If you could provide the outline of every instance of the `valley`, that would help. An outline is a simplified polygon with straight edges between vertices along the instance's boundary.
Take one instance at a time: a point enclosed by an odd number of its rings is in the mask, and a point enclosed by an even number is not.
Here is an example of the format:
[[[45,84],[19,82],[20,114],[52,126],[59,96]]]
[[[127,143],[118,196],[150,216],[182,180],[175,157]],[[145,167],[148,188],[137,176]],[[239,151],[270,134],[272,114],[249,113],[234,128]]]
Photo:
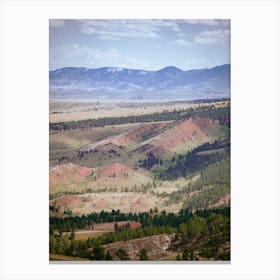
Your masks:
[[[226,99],[185,102],[117,101],[86,101],[50,100],[49,163],[50,252],[52,259],[63,260],[63,256],[92,260],[200,260],[229,259],[230,159],[230,100]],[[213,236],[219,236],[215,249],[209,239]],[[218,232],[211,226],[219,222],[224,226]],[[135,228],[134,223],[140,223]]]
[[[230,19],[83,19],[49,19],[49,69],[48,73],[49,113],[49,262],[71,261],[96,263],[105,262],[155,262],[230,261],[231,257],[231,103]]]

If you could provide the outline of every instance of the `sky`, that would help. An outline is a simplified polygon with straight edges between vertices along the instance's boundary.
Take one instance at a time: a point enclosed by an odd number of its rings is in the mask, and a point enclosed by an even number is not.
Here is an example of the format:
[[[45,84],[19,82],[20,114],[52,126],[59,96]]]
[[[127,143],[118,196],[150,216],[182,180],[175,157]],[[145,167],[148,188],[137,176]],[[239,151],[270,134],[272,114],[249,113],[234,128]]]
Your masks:
[[[174,66],[184,70],[208,68],[224,64],[230,63],[230,20],[222,19],[191,19],[187,20],[163,19],[114,19],[74,20],[50,19],[49,23],[50,65],[50,70],[53,70],[65,67],[85,67],[89,68],[112,67],[118,67],[134,69],[154,70],[158,70],[168,66]]]

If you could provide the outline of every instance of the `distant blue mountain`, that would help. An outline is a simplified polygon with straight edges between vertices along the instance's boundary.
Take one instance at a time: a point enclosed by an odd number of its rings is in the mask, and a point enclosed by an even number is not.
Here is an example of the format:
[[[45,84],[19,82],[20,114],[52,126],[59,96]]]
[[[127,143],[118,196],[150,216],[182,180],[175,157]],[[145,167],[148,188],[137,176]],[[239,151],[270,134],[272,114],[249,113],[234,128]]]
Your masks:
[[[229,97],[230,91],[230,63],[212,68],[184,71],[173,66],[166,67],[157,71],[151,71],[113,67],[106,67],[94,69],[73,67],[67,67],[49,72],[50,96],[51,99],[78,99],[123,100],[187,100],[211,98]]]

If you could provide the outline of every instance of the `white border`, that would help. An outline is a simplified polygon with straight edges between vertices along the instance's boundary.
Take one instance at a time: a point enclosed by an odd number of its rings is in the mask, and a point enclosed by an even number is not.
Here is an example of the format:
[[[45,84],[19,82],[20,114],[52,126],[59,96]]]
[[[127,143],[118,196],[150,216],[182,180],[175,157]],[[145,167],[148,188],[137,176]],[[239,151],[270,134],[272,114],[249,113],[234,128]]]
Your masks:
[[[7,1],[1,1],[1,154],[1,218],[0,271],[1,279],[137,279],[255,279],[279,279],[279,174],[279,46],[279,1],[273,1],[99,1]],[[50,265],[48,260],[48,58],[48,18],[231,18],[232,110],[232,258],[230,264],[192,265]]]

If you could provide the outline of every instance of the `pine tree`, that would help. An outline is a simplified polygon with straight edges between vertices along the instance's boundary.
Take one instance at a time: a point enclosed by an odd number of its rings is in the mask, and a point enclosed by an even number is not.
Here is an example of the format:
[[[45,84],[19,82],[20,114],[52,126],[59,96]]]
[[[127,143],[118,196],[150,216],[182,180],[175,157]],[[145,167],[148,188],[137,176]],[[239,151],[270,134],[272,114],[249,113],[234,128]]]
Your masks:
[[[126,250],[121,248],[122,249],[117,250],[116,254],[119,259],[122,260],[130,260],[130,259]]]
[[[71,230],[70,240],[72,240],[72,242],[75,238],[75,228],[73,228],[72,232]]]
[[[113,260],[113,258],[107,250],[105,257],[105,260]]]
[[[142,248],[144,249],[141,249],[139,253],[138,252],[139,260],[146,261],[144,260],[149,260],[149,259],[146,249]]]

